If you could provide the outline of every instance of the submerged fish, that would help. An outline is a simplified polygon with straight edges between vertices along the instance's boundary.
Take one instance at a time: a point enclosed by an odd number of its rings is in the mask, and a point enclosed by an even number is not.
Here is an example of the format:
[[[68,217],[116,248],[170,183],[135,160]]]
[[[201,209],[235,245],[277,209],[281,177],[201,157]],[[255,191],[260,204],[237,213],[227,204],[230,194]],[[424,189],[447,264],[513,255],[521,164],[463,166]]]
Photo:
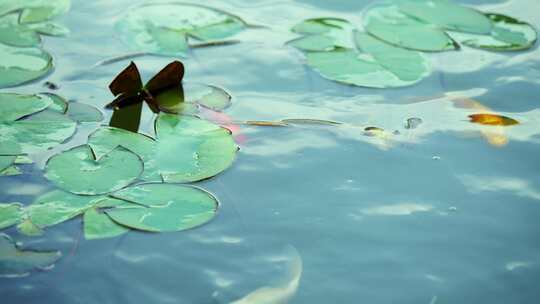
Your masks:
[[[283,304],[288,303],[295,294],[299,285],[303,268],[301,256],[294,247],[290,246],[289,249],[292,255],[289,268],[289,276],[286,281],[281,284],[274,286],[265,286],[255,290],[254,291],[239,299],[230,303],[231,304]]]
[[[473,109],[484,113],[469,115],[470,122],[493,126],[492,130],[481,130],[480,132],[490,145],[497,147],[502,147],[508,144],[509,140],[504,130],[504,126],[514,125],[520,123],[513,119],[499,115],[486,106],[475,100],[470,98],[465,98],[454,97],[451,100],[456,108]]]

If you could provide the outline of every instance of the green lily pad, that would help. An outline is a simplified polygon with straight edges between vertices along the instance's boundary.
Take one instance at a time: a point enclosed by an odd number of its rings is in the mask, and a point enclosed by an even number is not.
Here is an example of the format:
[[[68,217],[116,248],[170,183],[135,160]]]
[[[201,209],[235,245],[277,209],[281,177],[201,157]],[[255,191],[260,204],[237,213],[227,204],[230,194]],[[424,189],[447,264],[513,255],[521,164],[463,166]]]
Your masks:
[[[95,195],[109,193],[123,188],[135,181],[140,176],[143,171],[143,164],[139,156],[123,147],[117,147],[105,155],[96,159],[92,150],[89,145],[83,145],[61,153],[50,158],[47,162],[45,169],[45,177],[62,189],[72,193],[83,195]]]
[[[39,46],[41,42],[41,36],[35,31],[26,25],[19,23],[19,14],[9,14],[0,18],[0,43],[12,46],[20,47],[24,47]]]
[[[516,51],[529,49],[534,46],[537,40],[537,32],[533,26],[527,23],[505,15],[488,13],[489,14],[485,14],[493,23],[493,27],[491,35],[478,35],[466,33],[455,32],[451,32],[450,35],[461,43],[470,47],[495,51]]]
[[[22,204],[16,203],[4,204],[0,203],[0,229],[4,229],[20,222],[21,221],[22,213],[21,208],[22,210]]]
[[[142,206],[130,208],[116,208],[105,211],[108,216],[116,222],[124,226],[139,230],[154,232],[181,231],[199,226],[209,221],[215,216],[218,206],[217,200],[210,194],[198,188],[184,185],[164,184],[144,184],[124,189],[112,195],[116,198],[136,203]]]
[[[15,159],[14,164],[22,165],[25,164],[31,164],[35,162],[32,159],[25,155],[17,155]]]
[[[1,172],[9,167],[15,162],[16,158],[16,156],[0,156],[0,172]]]
[[[218,174],[230,166],[234,160],[237,151],[237,147],[229,131],[207,121],[194,117],[160,113],[155,121],[156,139],[140,134],[120,129],[107,127],[101,128],[94,133],[90,135],[88,142],[98,157],[107,153],[116,147],[121,145],[138,154],[144,161],[145,170],[142,179],[149,181],[184,182],[192,182],[208,178]]]
[[[67,114],[72,120],[79,122],[99,122],[103,120],[103,115],[101,111],[95,107],[90,105],[85,104],[76,102],[71,102],[68,107]]]
[[[17,229],[21,234],[32,237],[39,236],[43,235],[44,231],[32,223],[30,219],[26,219],[17,225]]]
[[[28,24],[27,26],[31,29],[35,31],[40,34],[50,36],[63,37],[67,36],[70,32],[70,30],[64,26],[60,24],[48,22],[46,22],[42,23]]]
[[[179,3],[156,3],[138,6],[132,9],[115,25],[125,42],[134,49],[157,54],[186,56],[189,46],[188,40],[190,37],[205,42],[214,41],[228,38],[238,33],[246,28],[246,23],[238,17],[216,9],[200,5]]]
[[[0,176],[13,176],[20,175],[22,174],[22,170],[18,167],[13,165],[1,171],[0,172]]]
[[[33,115],[23,120],[19,120],[11,122],[4,122],[0,123],[0,155],[10,155],[31,154],[49,149],[63,142],[74,134],[76,129],[76,123],[62,117],[52,117],[46,113],[40,112],[39,114]]]
[[[318,18],[308,19],[301,22],[293,27],[292,31],[305,36],[289,41],[288,44],[303,51],[329,51],[338,48],[353,48],[354,44],[352,40],[352,31],[355,27],[344,19],[327,17],[329,18]]]
[[[52,93],[42,93],[38,95],[42,97],[44,96],[52,101],[52,104],[47,108],[53,111],[55,111],[59,113],[64,114],[67,112],[68,108],[68,101],[64,98],[56,94]]]
[[[368,34],[357,31],[354,34],[355,41],[359,49],[370,55],[383,67],[399,78],[399,80],[403,81],[403,85],[407,85],[415,83],[427,76],[430,72],[430,67],[425,57],[419,52],[396,47],[379,40]]]
[[[129,229],[114,222],[109,216],[95,208],[92,208],[87,210],[84,214],[84,232],[86,240],[91,240],[109,238],[118,236],[127,233]]]
[[[25,1],[17,0],[3,0],[0,4],[0,16],[2,16],[13,12],[20,11],[20,23],[33,23],[42,22],[64,14],[69,10],[71,2],[70,0],[23,0]]]
[[[386,1],[378,3],[367,10],[363,16],[363,22],[366,31],[372,35],[393,45],[409,49],[425,51],[439,51],[454,50],[459,47],[445,31],[439,28],[430,25],[406,15],[400,11],[395,1]]]
[[[19,48],[0,44],[0,88],[3,88],[15,86],[43,77],[49,72],[53,65],[51,56],[47,53],[39,48]]]
[[[0,93],[0,122],[11,122],[43,110],[47,108],[52,105],[52,100],[36,95],[28,95],[8,93]]]
[[[107,198],[103,196],[82,196],[58,190],[54,190],[39,197],[31,204],[24,209],[25,215],[33,224],[41,229],[55,225],[64,222],[84,213],[84,212]]]
[[[215,111],[221,111],[225,109],[231,105],[232,96],[223,89],[216,86],[209,85],[193,84],[186,84],[184,88],[186,93],[186,99],[185,103],[199,104],[207,108],[211,109]]]
[[[492,24],[490,20],[480,12],[470,8],[456,4],[448,0],[398,0],[397,3],[400,10],[404,13],[427,23],[435,25],[441,28],[456,31],[480,34],[489,34],[492,29]]]
[[[324,35],[312,35],[308,36],[305,36],[297,38],[286,43],[300,50],[307,51],[330,51],[336,48],[336,43],[334,39]]]
[[[24,250],[20,249],[14,241],[7,234],[0,234],[0,277],[18,277],[27,275],[32,271],[50,269],[60,258],[62,254],[58,251],[42,251]]]
[[[399,87],[412,84],[416,81],[403,81],[372,59],[361,58],[357,52],[352,50],[345,50],[341,49],[328,52],[308,52],[306,55],[308,65],[320,74],[324,78],[346,84],[359,86],[376,88]]]

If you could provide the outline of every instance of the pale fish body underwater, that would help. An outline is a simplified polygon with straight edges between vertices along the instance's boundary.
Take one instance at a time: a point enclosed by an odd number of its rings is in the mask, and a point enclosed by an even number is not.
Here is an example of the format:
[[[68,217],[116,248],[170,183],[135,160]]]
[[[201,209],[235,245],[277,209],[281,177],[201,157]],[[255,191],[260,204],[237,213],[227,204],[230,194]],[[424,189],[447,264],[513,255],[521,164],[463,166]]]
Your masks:
[[[289,250],[291,253],[291,259],[289,263],[289,276],[286,281],[281,284],[274,286],[266,286],[259,288],[239,299],[230,303],[231,304],[283,304],[288,303],[295,294],[298,288],[302,274],[303,266],[302,258],[296,248],[289,246],[288,252]]]

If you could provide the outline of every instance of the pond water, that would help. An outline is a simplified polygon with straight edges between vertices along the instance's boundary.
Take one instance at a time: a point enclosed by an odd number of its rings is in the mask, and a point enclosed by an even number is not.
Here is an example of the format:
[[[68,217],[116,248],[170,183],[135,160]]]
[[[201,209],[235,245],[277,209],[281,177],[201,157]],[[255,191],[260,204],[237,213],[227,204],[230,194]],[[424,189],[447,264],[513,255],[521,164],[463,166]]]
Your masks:
[[[13,228],[4,231],[30,249],[59,249],[63,255],[52,270],[34,272],[25,278],[0,278],[1,303],[230,303],[264,286],[273,287],[263,299],[291,295],[289,303],[534,303],[540,294],[537,282],[540,277],[540,161],[540,109],[540,54],[536,47],[524,52],[496,53],[464,48],[460,51],[428,54],[434,71],[417,85],[398,89],[373,89],[347,86],[324,79],[304,65],[303,54],[284,43],[296,37],[289,29],[302,20],[314,17],[341,17],[360,24],[362,10],[374,0],[319,0],[277,1],[209,0],[203,4],[225,10],[263,28],[248,29],[237,35],[238,44],[197,49],[181,61],[186,65],[185,81],[218,85],[232,94],[232,106],[223,113],[234,121],[256,120],[273,121],[290,118],[322,119],[343,122],[341,127],[304,125],[284,129],[241,125],[236,138],[241,149],[232,167],[218,176],[197,184],[215,195],[221,203],[217,217],[206,225],[187,231],[157,234],[134,232],[115,238],[87,241],[81,234],[81,218],[49,228],[42,237],[26,237]],[[1,92],[36,93],[44,90],[44,80],[59,84],[58,95],[101,108],[113,99],[106,86],[130,59],[93,67],[99,61],[131,53],[112,28],[127,7],[145,2],[138,0],[74,0],[70,12],[57,20],[72,30],[67,38],[44,37],[43,46],[55,57],[55,70],[46,79]],[[22,166],[24,175],[0,177],[0,201],[28,203],[54,187],[43,176],[42,167],[51,155],[83,143],[99,123],[80,124],[74,139],[45,153],[31,156],[36,164]],[[538,0],[466,0],[457,2],[516,17],[540,28]],[[467,116],[476,111],[456,101],[474,102],[520,122],[517,126],[503,128],[469,123]],[[149,79],[173,57],[142,56],[134,58],[144,79]],[[365,136],[364,127],[387,129],[388,136]],[[150,130],[152,113],[145,113],[141,129]],[[415,128],[404,127],[409,118],[420,118],[422,122]],[[108,122],[110,111],[103,110]]]

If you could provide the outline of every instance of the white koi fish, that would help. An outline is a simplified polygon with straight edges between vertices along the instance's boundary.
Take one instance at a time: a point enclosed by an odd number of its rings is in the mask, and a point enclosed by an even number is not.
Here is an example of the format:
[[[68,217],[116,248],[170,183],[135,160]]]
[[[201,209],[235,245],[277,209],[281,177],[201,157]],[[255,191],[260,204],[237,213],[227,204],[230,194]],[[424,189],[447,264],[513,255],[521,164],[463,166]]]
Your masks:
[[[290,246],[290,250],[292,253],[292,257],[290,261],[289,272],[289,278],[282,284],[275,286],[265,286],[257,289],[238,300],[231,302],[230,304],[287,304],[295,294],[299,285],[303,268],[303,263],[300,255],[294,247]]]

